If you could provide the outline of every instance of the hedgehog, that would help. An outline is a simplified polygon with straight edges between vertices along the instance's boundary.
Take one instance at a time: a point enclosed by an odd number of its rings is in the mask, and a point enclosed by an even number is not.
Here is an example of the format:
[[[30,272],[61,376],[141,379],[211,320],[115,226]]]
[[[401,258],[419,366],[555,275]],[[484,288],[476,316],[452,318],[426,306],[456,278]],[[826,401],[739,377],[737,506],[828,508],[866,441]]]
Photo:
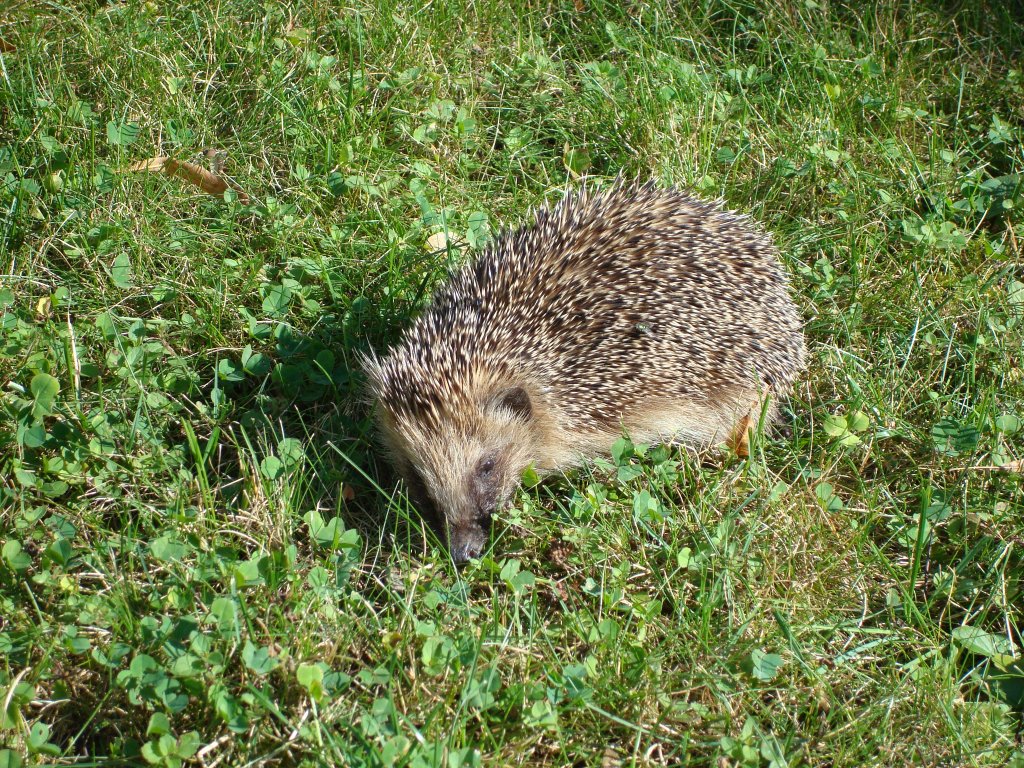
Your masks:
[[[640,444],[671,443],[698,449],[728,442],[763,417],[770,424],[805,363],[802,324],[772,242],[741,216],[675,188],[621,180],[605,191],[583,188],[534,213],[532,224],[503,232],[465,266],[452,274],[385,357],[370,354],[362,360],[382,439],[416,509],[437,521],[456,563],[480,556],[489,540],[492,517],[509,502],[529,467],[540,476],[567,470],[607,452],[624,433]]]

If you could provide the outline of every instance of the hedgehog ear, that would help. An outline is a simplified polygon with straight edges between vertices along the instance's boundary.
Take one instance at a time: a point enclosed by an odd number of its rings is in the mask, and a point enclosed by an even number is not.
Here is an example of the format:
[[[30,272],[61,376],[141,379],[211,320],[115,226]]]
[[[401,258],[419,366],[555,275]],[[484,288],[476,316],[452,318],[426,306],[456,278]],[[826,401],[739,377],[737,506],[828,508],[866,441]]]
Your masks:
[[[514,416],[524,421],[528,421],[532,416],[533,411],[531,401],[528,394],[524,388],[520,386],[515,386],[500,391],[493,401],[496,407],[503,408],[511,411]]]

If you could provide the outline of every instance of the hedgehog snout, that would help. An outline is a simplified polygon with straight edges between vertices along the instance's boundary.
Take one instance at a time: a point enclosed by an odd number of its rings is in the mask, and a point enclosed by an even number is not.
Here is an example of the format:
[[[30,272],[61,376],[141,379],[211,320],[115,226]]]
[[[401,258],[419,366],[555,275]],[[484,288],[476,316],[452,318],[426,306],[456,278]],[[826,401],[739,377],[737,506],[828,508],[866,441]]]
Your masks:
[[[491,531],[493,516],[498,510],[500,499],[497,494],[498,488],[483,481],[478,477],[473,484],[473,491],[470,495],[467,506],[457,518],[449,520],[449,545],[454,560],[458,563],[480,556],[486,546]]]
[[[491,516],[487,513],[486,518],[482,516],[469,524],[450,527],[450,550],[453,560],[460,564],[481,555],[486,545],[489,533]]]
[[[449,531],[450,548],[455,562],[464,562],[473,557],[479,557],[487,543],[490,536],[490,526],[498,509],[493,497],[477,499],[463,519],[450,522]]]

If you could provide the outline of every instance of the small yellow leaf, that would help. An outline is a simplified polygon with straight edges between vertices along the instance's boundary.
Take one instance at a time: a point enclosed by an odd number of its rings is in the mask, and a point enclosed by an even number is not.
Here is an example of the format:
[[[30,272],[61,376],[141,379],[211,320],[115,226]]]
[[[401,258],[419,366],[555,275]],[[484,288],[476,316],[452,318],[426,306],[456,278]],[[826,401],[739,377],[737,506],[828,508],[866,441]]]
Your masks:
[[[310,33],[308,29],[300,27],[295,27],[285,32],[284,37],[290,44],[297,46],[309,39]]]
[[[428,237],[426,243],[427,250],[431,252],[437,252],[445,250],[450,241],[449,238],[445,232],[436,232]]]
[[[50,314],[52,306],[51,296],[44,296],[37,301],[36,308],[36,314],[39,319],[46,319]]]

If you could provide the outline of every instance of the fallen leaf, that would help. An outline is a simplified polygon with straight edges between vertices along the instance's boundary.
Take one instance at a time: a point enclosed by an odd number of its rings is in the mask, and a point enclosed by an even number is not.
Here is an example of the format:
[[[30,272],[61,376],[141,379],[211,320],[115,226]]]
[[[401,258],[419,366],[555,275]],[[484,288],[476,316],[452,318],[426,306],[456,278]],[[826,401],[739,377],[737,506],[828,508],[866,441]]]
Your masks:
[[[163,156],[158,156],[134,164],[129,167],[129,171],[136,172],[144,171],[155,172],[162,172],[169,176],[177,176],[192,183],[208,194],[220,197],[229,187],[234,190],[243,204],[249,203],[250,199],[248,195],[236,185],[195,164]]]
[[[728,447],[735,452],[736,456],[743,457],[749,457],[749,432],[752,426],[752,415],[749,413],[742,417],[727,442]]]
[[[292,45],[297,46],[309,39],[310,34],[309,30],[301,27],[294,27],[285,31],[284,38]]]
[[[36,308],[36,314],[39,319],[45,319],[50,315],[52,304],[51,296],[44,296],[37,301]]]
[[[446,249],[449,242],[449,238],[445,232],[436,232],[428,237],[426,243],[427,250],[431,252],[438,252]]]
[[[355,491],[353,487],[347,484],[342,484],[342,496],[345,501],[350,501],[354,500],[355,496]]]

